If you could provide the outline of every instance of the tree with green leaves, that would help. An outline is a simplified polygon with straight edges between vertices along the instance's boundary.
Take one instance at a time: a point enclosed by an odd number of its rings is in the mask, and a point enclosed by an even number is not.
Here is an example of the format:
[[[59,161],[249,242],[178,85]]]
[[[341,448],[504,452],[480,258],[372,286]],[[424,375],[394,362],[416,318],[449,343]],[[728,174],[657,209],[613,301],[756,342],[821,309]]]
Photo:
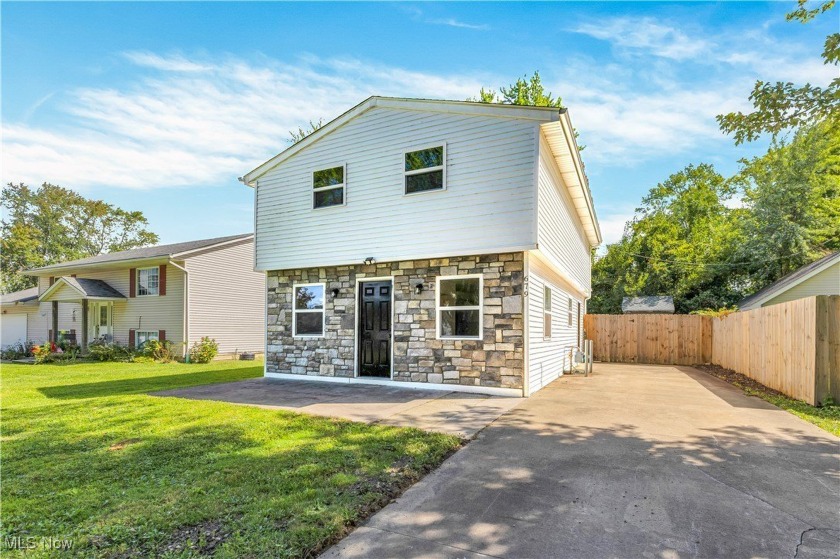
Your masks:
[[[592,313],[619,313],[623,296],[648,295],[673,295],[677,311],[683,313],[702,308],[730,306],[744,294],[738,289],[739,279],[729,263],[738,241],[736,224],[741,210],[728,208],[726,202],[733,194],[732,185],[710,165],[688,166],[653,188],[643,200],[634,217],[627,225],[621,241],[607,247],[607,253],[596,261],[593,271],[593,295],[588,308]]]
[[[783,132],[814,124],[826,120],[840,120],[840,77],[836,77],[827,87],[820,87],[809,84],[798,86],[790,82],[778,82],[774,83],[757,81],[749,97],[755,109],[749,113],[736,112],[717,116],[717,120],[723,133],[734,134],[736,144],[755,140],[764,134],[770,134],[774,140]],[[834,8],[836,0],[824,0],[812,9],[809,0],[798,0],[798,8],[787,15],[787,20],[806,23]],[[824,63],[836,66],[840,63],[840,33],[832,33],[826,37],[822,56]]]
[[[2,207],[5,215],[0,224],[0,289],[4,294],[36,285],[34,278],[19,274],[23,270],[75,259],[150,245],[158,242],[158,236],[147,229],[148,222],[142,212],[124,210],[100,200],[88,199],[71,190],[46,183],[36,190],[24,184],[9,184],[2,189]]]
[[[740,224],[742,241],[739,245],[735,259],[750,261],[749,272],[750,291],[755,291],[798,268],[823,256],[830,251],[840,250],[840,129],[833,120],[801,128],[789,142],[776,141],[765,155],[742,161],[742,168],[732,181],[743,194],[743,203],[748,210]]]

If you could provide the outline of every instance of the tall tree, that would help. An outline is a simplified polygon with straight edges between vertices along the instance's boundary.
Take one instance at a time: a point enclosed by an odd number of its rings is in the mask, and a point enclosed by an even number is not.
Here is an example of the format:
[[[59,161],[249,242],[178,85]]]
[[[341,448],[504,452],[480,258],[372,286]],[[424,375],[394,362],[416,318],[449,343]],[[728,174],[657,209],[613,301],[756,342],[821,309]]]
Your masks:
[[[840,77],[835,77],[827,87],[820,87],[809,84],[798,86],[790,82],[772,82],[757,81],[749,97],[755,110],[749,113],[736,112],[716,116],[721,129],[725,133],[734,134],[736,144],[756,140],[763,134],[769,134],[775,139],[783,132],[830,119],[835,121],[840,119]],[[835,6],[835,0],[824,0],[811,9],[809,0],[798,0],[798,8],[787,15],[787,20],[807,23],[819,15],[831,11]],[[826,37],[822,56],[824,63],[836,66],[840,63],[840,33],[832,33]]]
[[[321,118],[316,122],[310,120],[307,128],[298,127],[298,131],[289,131],[290,137],[290,143],[293,144],[297,143],[319,129],[324,125],[323,118]]]
[[[2,205],[5,217],[0,223],[0,288],[4,294],[36,285],[34,278],[20,275],[22,270],[95,255],[145,246],[158,242],[158,236],[147,229],[148,223],[142,212],[124,210],[100,200],[88,199],[71,190],[46,183],[36,190],[24,184],[9,184],[2,189]]]
[[[739,245],[737,260],[750,260],[749,277],[751,290],[756,290],[831,251],[840,250],[840,130],[835,121],[831,120],[800,129],[789,143],[775,142],[765,155],[742,161],[742,169],[732,180],[743,193],[743,201],[749,211],[741,222],[743,243]]]

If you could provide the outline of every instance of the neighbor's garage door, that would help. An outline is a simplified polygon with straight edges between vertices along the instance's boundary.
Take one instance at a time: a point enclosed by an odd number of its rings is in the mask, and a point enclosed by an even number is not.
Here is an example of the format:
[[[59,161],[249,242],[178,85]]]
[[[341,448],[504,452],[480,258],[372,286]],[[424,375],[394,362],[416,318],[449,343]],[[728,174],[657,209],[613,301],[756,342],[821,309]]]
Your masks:
[[[0,346],[4,347],[21,342],[25,342],[27,335],[27,314],[7,314],[0,317]]]

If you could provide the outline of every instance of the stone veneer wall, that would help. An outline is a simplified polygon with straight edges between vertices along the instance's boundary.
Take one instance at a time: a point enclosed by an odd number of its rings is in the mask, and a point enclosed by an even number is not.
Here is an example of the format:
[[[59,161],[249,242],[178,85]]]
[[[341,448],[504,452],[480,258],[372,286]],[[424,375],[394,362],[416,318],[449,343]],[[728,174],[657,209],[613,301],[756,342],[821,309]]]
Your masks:
[[[367,277],[392,277],[394,284],[394,338],[393,343],[394,381],[442,383],[489,387],[522,388],[524,378],[523,253],[484,255],[269,272],[267,278],[268,300],[268,319],[267,372],[344,377],[354,377],[356,310],[356,280]],[[436,276],[483,274],[484,297],[483,340],[436,340]],[[325,337],[314,339],[292,338],[292,284],[325,282]],[[422,280],[424,291],[416,295],[414,286]],[[334,299],[331,292],[335,287],[341,291]]]

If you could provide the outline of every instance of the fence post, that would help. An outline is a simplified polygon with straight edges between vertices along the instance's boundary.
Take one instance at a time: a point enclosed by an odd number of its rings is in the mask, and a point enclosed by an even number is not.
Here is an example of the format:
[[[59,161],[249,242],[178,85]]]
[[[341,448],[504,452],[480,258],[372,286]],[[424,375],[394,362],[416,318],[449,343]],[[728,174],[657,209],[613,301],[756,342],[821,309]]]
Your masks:
[[[832,307],[828,296],[815,296],[815,346],[814,405],[821,404],[831,393],[831,370],[830,323]]]

